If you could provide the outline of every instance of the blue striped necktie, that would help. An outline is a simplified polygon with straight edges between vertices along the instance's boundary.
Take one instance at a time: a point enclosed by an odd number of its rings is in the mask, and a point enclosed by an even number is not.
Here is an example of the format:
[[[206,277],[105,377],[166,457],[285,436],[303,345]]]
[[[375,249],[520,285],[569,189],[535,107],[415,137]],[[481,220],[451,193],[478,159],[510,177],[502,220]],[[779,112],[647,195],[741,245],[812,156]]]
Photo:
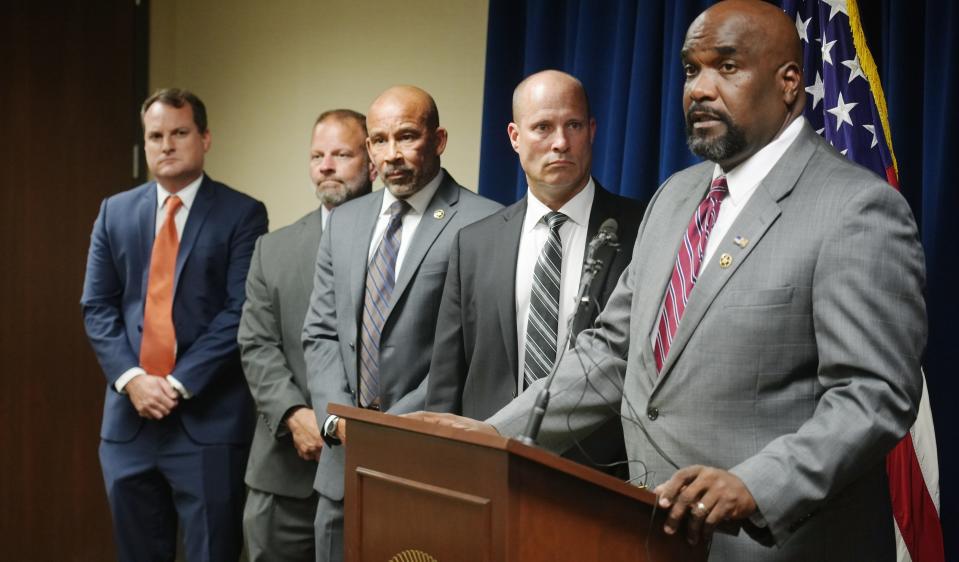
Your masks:
[[[380,340],[395,283],[396,265],[402,237],[402,218],[409,208],[407,201],[397,200],[389,206],[390,217],[386,230],[381,241],[368,265],[365,287],[364,307],[360,337],[361,341],[361,354],[359,364],[359,406],[379,408],[379,380]]]
[[[533,283],[530,298],[526,335],[524,377],[526,386],[548,374],[555,360],[557,347],[557,338],[562,260],[562,242],[558,231],[569,218],[565,214],[557,212],[549,212],[542,219],[549,227],[549,234],[546,242],[534,268]]]

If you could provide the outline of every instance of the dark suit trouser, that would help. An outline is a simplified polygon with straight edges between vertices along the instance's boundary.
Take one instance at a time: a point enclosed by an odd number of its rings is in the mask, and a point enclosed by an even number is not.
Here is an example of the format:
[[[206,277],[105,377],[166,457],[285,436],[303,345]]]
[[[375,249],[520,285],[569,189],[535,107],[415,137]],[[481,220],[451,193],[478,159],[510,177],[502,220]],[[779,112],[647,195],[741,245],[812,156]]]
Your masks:
[[[343,530],[344,518],[344,502],[332,500],[320,494],[319,498],[315,523],[316,543],[316,562],[342,562],[344,555]]]
[[[202,445],[193,441],[184,430],[176,413],[160,421],[148,420],[134,439],[123,443],[101,440],[100,457],[108,498],[112,513],[118,561],[173,561],[176,555],[177,519],[181,522],[186,557],[189,562],[216,562],[238,560],[242,546],[241,520],[245,494],[243,478],[249,447],[234,445]]]
[[[248,493],[243,516],[243,529],[250,562],[267,562],[277,560],[288,562],[311,562],[315,555],[314,527],[317,505],[317,496],[315,492],[307,498],[290,497],[250,488]]]

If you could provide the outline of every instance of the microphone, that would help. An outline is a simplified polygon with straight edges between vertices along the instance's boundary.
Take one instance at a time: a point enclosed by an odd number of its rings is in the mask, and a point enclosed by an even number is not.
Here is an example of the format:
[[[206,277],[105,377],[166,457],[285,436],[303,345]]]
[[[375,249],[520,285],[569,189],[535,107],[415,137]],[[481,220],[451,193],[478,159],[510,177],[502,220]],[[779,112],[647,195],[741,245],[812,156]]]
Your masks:
[[[618,223],[614,218],[608,218],[602,224],[588,245],[586,258],[584,262],[583,271],[577,298],[577,308],[569,321],[566,341],[560,349],[559,354],[551,368],[543,387],[538,395],[524,432],[517,439],[528,446],[535,446],[540,427],[549,401],[550,394],[549,389],[565,350],[569,346],[569,342],[575,337],[573,328],[578,325],[576,320],[586,318],[593,301],[589,298],[589,289],[597,273],[601,271],[606,262],[600,257],[596,257],[599,250],[604,247],[618,247],[617,240]]]
[[[602,224],[588,245],[586,258],[584,262],[582,277],[577,295],[576,308],[570,324],[569,334],[572,341],[588,324],[589,313],[594,303],[589,292],[590,286],[597,274],[601,272],[611,259],[612,255],[605,259],[605,255],[597,255],[603,247],[618,248],[618,222],[612,218],[608,218]]]

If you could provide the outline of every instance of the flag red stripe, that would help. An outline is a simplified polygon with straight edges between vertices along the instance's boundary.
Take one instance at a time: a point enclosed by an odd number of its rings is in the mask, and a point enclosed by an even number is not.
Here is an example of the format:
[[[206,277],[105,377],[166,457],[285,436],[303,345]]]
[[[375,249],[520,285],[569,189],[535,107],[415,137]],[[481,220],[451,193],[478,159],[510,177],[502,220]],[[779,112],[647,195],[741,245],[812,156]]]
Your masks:
[[[886,461],[891,495],[893,514],[908,551],[913,562],[944,562],[944,556],[942,530],[937,511],[925,483],[915,450],[911,434],[907,434],[887,456]]]

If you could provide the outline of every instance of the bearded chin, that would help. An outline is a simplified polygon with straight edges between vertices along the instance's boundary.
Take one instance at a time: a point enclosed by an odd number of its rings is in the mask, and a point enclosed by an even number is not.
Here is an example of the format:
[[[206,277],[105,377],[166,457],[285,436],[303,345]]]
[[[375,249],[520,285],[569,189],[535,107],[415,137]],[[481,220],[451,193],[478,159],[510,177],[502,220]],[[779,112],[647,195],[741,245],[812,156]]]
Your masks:
[[[721,119],[726,126],[726,132],[718,137],[710,139],[699,135],[690,122],[687,122],[686,132],[687,136],[687,144],[692,153],[704,159],[715,162],[722,162],[728,160],[746,148],[746,139],[743,130],[729,121]]]
[[[343,184],[339,184],[331,188],[316,188],[316,195],[321,204],[328,206],[337,206],[346,201],[348,193],[347,194],[347,189]]]

